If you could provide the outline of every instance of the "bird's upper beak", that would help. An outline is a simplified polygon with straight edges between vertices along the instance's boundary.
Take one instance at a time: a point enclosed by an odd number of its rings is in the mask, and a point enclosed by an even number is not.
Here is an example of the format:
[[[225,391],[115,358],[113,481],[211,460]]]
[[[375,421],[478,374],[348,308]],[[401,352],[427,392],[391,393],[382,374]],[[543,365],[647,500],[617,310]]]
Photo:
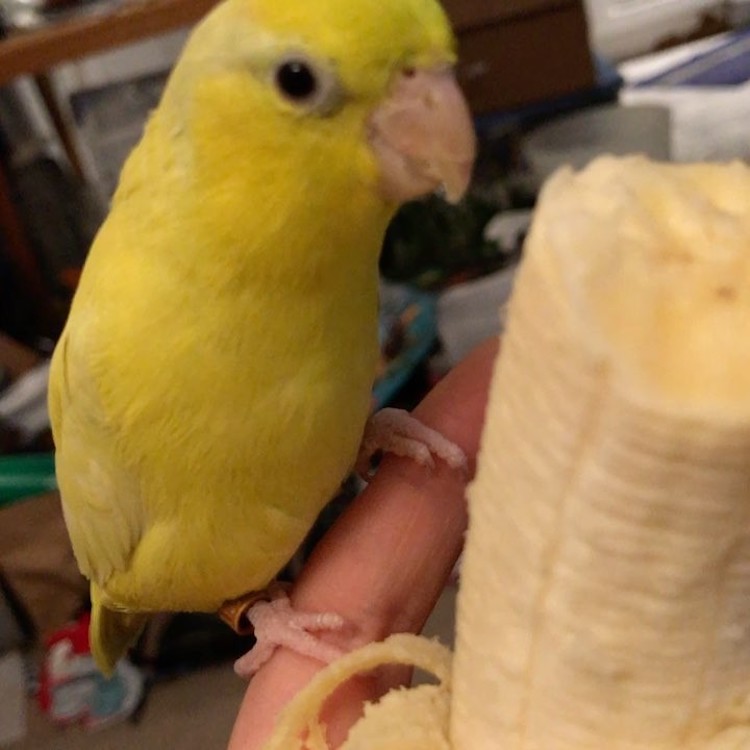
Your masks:
[[[369,121],[370,144],[378,160],[381,172],[381,190],[386,198],[398,203],[413,199],[441,187],[448,201],[455,202],[461,199],[469,185],[476,151],[476,139],[470,114],[466,102],[450,69],[441,68],[434,70],[411,70],[402,72],[395,81],[388,97],[372,114]]]

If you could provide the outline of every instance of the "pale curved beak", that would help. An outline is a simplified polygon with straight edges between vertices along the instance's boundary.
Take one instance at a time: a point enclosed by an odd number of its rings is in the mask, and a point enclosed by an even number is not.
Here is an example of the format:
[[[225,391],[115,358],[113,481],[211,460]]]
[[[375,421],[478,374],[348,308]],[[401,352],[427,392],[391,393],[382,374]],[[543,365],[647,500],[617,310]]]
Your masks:
[[[369,122],[369,140],[381,168],[381,191],[387,199],[401,203],[440,189],[451,203],[458,202],[464,195],[470,182],[476,151],[476,137],[468,107],[451,70],[443,68],[434,70],[410,70],[399,74],[387,99],[372,113]]]

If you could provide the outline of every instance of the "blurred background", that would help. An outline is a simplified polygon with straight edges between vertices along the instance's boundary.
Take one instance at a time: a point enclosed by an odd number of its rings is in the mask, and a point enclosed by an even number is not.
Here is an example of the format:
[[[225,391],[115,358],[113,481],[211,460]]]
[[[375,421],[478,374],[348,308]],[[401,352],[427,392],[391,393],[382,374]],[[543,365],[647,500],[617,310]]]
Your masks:
[[[22,750],[180,746],[187,749],[225,746],[244,686],[232,673],[230,660],[250,646],[210,616],[157,616],[132,655],[109,681],[93,669],[86,640],[87,592],[70,551],[56,489],[46,403],[47,361],[64,323],[88,247],[106,213],[123,161],[137,140],[192,25],[215,4],[211,0],[0,0],[0,697],[0,746]],[[750,0],[444,0],[461,45],[458,75],[474,113],[481,146],[473,189],[459,206],[449,206],[436,196],[404,206],[388,230],[381,262],[381,360],[373,393],[376,405],[412,406],[478,342],[502,330],[500,310],[507,299],[540,187],[562,165],[582,166],[601,153],[638,153],[675,161],[750,159]],[[293,578],[312,546],[361,487],[353,478],[329,507],[283,576]],[[428,628],[450,643],[454,583],[449,584]]]

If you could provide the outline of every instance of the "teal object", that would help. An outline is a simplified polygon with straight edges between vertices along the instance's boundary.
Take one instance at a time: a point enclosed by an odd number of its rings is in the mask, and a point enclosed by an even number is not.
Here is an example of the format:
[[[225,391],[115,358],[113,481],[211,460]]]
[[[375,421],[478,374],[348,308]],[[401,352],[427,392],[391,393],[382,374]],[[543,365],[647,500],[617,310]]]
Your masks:
[[[388,363],[386,370],[375,383],[373,388],[374,406],[375,410],[382,408],[390,403],[409,379],[418,365],[427,358],[438,337],[437,320],[437,296],[405,285],[389,285],[386,291],[381,288],[380,335],[382,348],[383,340],[387,337],[389,328],[408,307],[417,313],[404,330],[403,346],[394,359]]]
[[[0,456],[0,508],[21,500],[57,489],[54,467],[54,453],[41,453],[39,454],[28,454]]]

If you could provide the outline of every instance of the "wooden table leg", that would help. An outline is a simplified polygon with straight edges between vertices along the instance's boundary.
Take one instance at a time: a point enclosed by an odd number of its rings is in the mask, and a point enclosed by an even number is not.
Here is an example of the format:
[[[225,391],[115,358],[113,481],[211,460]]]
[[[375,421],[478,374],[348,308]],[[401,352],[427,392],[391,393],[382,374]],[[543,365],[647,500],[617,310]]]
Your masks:
[[[25,229],[12,194],[10,181],[4,164],[0,160],[0,249],[6,256],[18,274],[24,292],[31,299],[40,324],[47,325],[52,319],[50,304],[44,281],[38,261]]]

